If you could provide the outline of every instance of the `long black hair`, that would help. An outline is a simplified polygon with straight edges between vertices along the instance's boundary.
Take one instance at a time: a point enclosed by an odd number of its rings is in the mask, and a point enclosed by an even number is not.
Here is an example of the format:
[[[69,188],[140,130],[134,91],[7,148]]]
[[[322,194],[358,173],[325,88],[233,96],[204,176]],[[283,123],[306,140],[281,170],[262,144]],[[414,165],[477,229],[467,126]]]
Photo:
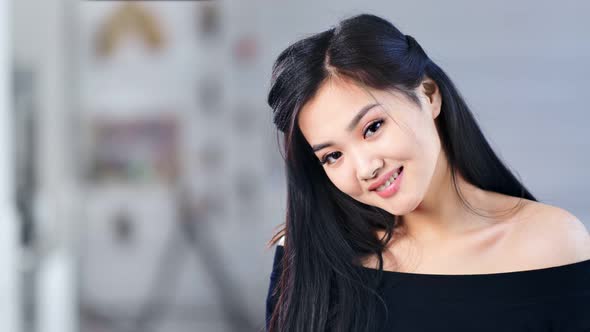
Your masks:
[[[274,292],[278,299],[269,324],[269,331],[376,331],[377,311],[385,305],[376,290],[383,274],[370,274],[358,267],[362,257],[375,254],[379,262],[378,270],[382,272],[383,264],[382,252],[391,239],[398,223],[397,217],[379,208],[361,203],[338,190],[330,180],[297,126],[297,117],[303,105],[312,98],[324,81],[337,75],[374,89],[399,91],[418,104],[414,90],[426,76],[432,79],[440,89],[442,101],[441,111],[435,122],[449,164],[454,187],[466,206],[455,180],[456,171],[468,182],[482,189],[537,201],[501,161],[490,147],[467,105],[446,73],[432,61],[414,38],[403,34],[391,23],[375,15],[363,14],[341,20],[337,26],[295,42],[280,53],[273,66],[268,102],[274,113],[274,123],[283,135],[285,167],[288,193],[286,219],[284,225],[270,240],[269,245],[275,244],[283,235],[285,240],[281,274]],[[384,231],[385,237],[377,238],[376,230]]]

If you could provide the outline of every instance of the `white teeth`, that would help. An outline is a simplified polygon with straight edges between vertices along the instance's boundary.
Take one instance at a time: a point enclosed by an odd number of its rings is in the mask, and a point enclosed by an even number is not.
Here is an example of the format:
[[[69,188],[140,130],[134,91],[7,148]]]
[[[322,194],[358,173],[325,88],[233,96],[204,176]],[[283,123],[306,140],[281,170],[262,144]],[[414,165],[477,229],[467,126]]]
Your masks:
[[[377,188],[376,191],[381,191],[388,187],[397,177],[399,175],[398,172],[395,172],[385,183]]]

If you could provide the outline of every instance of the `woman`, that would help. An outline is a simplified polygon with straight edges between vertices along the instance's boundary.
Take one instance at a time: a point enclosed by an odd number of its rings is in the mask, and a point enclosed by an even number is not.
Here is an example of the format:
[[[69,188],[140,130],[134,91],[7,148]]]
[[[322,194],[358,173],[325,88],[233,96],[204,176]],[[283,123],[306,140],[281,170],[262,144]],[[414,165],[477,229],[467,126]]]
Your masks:
[[[274,123],[284,135],[288,196],[286,223],[269,244],[278,243],[267,301],[267,330],[272,331],[574,331],[590,330],[590,238],[585,227],[575,216],[561,208],[538,202],[500,160],[488,144],[468,107],[446,73],[433,62],[412,36],[403,34],[389,22],[376,16],[364,14],[343,20],[337,26],[294,43],[280,54],[274,65],[268,101],[274,112]]]

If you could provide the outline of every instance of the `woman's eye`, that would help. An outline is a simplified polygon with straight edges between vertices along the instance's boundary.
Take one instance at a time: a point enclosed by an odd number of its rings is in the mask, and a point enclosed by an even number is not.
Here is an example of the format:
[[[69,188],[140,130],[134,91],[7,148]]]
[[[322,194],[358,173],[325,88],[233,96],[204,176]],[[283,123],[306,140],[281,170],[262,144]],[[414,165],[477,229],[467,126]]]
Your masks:
[[[379,130],[385,120],[381,119],[374,122],[370,125],[367,128],[364,133],[364,135],[366,138],[368,133],[372,133],[369,136],[373,135]],[[329,164],[333,164],[341,153],[339,152],[335,152],[328,154],[323,157],[320,162],[323,165],[327,163]],[[334,159],[333,163],[332,161],[331,163],[330,159]]]
[[[332,164],[336,161],[332,162],[328,162],[328,161],[331,157],[332,159],[334,155],[337,155],[341,153],[339,152],[336,152],[328,154],[322,158],[321,163],[323,165],[327,163],[330,164]]]
[[[381,126],[384,121],[382,120],[378,120],[376,121],[370,125],[364,133],[365,137],[368,135],[366,134],[370,132],[373,133],[369,136],[372,136]]]

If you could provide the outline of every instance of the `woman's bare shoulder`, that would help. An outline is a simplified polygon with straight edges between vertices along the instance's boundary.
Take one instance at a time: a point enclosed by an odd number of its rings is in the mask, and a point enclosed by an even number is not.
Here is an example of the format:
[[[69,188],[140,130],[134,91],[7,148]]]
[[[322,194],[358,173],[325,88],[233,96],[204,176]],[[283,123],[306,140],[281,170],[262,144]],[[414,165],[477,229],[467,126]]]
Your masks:
[[[510,238],[511,251],[517,256],[532,264],[531,268],[538,268],[563,265],[590,259],[590,235],[585,225],[572,213],[562,208],[539,202],[532,202],[524,208],[512,230]]]

